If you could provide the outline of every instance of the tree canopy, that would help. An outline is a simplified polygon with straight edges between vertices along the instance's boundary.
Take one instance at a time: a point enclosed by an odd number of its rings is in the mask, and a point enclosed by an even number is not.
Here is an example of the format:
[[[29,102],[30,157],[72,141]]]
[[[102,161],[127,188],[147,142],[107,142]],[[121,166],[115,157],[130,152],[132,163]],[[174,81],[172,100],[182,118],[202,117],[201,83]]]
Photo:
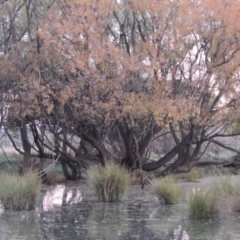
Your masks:
[[[219,1],[202,0],[197,2],[188,0],[178,1],[160,1],[156,0],[146,1],[125,0],[85,1],[74,0],[64,1],[40,1],[34,0],[10,1],[0,3],[0,55],[1,123],[16,149],[23,155],[26,166],[30,165],[32,157],[44,159],[54,155],[62,164],[66,178],[79,178],[83,169],[93,162],[105,165],[106,161],[114,160],[125,165],[131,169],[140,168],[149,172],[165,165],[162,175],[192,168],[198,162],[207,143],[211,141],[221,145],[215,138],[229,135],[226,131],[228,126],[239,118],[239,24],[240,2],[231,0]],[[149,161],[151,154],[149,145],[153,138],[163,138],[166,134],[170,134],[173,142],[172,148],[157,161]],[[15,146],[12,134],[15,130],[21,132],[22,148]]]

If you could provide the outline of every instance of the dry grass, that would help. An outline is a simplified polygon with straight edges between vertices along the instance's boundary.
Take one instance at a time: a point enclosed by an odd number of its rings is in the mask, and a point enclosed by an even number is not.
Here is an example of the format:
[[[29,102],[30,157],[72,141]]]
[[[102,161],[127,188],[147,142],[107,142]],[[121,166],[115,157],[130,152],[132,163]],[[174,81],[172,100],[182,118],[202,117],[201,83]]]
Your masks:
[[[189,217],[192,219],[207,219],[214,218],[215,215],[219,212],[218,203],[218,202],[220,198],[220,194],[218,190],[213,190],[215,189],[211,188],[207,191],[205,193],[204,190],[200,188],[195,188],[192,192],[189,199]]]
[[[219,185],[220,185],[219,190],[222,194],[224,200],[224,204],[223,204],[225,209],[229,208],[234,211],[239,212],[240,212],[240,183],[233,183],[229,176],[222,178]]]
[[[173,205],[178,203],[179,196],[180,192],[179,185],[178,187],[175,183],[175,180],[171,177],[164,177],[166,178],[158,179],[152,179],[150,183],[154,193],[155,193],[158,198],[162,204],[169,205]]]
[[[87,180],[88,182],[93,188],[94,189],[98,199],[101,202],[116,202],[121,201],[121,199],[129,183],[130,177],[130,175],[128,171],[123,167],[119,165],[112,162],[111,162],[106,165],[106,167],[98,166],[91,166],[87,172]]]

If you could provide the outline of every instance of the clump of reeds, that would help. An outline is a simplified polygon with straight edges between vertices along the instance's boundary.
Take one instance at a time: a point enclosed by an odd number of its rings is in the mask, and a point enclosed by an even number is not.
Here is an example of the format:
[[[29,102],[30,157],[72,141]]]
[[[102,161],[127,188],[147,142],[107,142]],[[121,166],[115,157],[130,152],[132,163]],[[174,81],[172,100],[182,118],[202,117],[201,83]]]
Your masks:
[[[22,176],[15,174],[1,173],[0,176],[0,199],[1,203],[6,210],[32,210],[35,206],[39,192],[41,183],[38,176],[36,172],[29,171],[28,173],[27,173]]]
[[[161,202],[162,204],[169,205],[173,205],[178,203],[180,192],[179,186],[176,185],[174,179],[171,177],[164,177],[166,178],[157,179],[157,178],[150,181],[151,187],[153,190],[153,191]]]
[[[232,183],[230,177],[223,177],[225,178],[221,179],[220,185],[220,189],[222,193],[224,200],[225,198],[225,203],[226,207],[230,207],[233,211],[240,212],[240,184],[238,183]]]
[[[195,188],[192,192],[189,199],[189,214],[191,219],[207,219],[214,218],[214,217],[218,212],[218,202],[220,195],[218,189],[214,190],[215,189],[211,188],[207,191],[203,191],[203,190],[199,188]]]
[[[233,184],[230,178],[229,177],[225,177],[221,179],[220,184],[220,189],[223,195],[224,194],[226,196],[234,196],[239,195],[240,191],[239,193],[237,186]]]
[[[98,199],[101,202],[116,202],[121,201],[123,195],[129,183],[130,178],[130,174],[129,173],[124,167],[112,162],[109,162],[105,167],[99,166],[92,166],[88,169],[87,174],[87,179],[89,183],[93,188],[94,189]]]

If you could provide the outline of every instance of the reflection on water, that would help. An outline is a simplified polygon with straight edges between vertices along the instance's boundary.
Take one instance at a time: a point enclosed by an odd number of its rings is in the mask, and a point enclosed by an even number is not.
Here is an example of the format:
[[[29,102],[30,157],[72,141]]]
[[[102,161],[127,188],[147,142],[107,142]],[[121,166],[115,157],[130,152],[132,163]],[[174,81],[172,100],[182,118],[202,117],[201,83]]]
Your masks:
[[[214,220],[190,220],[188,216],[187,201],[183,198],[181,205],[173,206],[161,206],[148,188],[143,190],[136,186],[130,188],[128,195],[122,203],[98,203],[92,191],[88,189],[86,185],[79,186],[75,185],[71,187],[69,186],[59,185],[55,188],[48,188],[48,191],[43,191],[41,198],[42,200],[38,207],[38,211],[13,213],[15,212],[4,211],[0,217],[0,239],[40,239],[44,240],[57,239],[70,240],[75,239],[94,240],[92,239],[117,240],[160,240],[181,240],[202,239],[217,240],[240,239],[240,214],[226,214]],[[187,191],[191,191],[195,185],[189,184],[182,187]]]
[[[179,206],[160,206],[153,210],[151,214],[150,215],[150,219],[149,224],[150,222],[150,228],[155,234],[163,239],[182,240],[190,240],[189,236],[187,232],[182,225],[186,221],[186,217],[185,213],[187,212],[187,206],[185,205],[181,205],[183,206],[177,205]]]
[[[113,204],[97,203],[99,204],[95,204],[87,221],[88,231],[88,237],[91,239],[99,239],[112,240],[112,239],[116,240],[120,238],[123,234],[128,232],[129,230],[129,223],[127,211],[126,207],[122,204]]]
[[[46,194],[43,198],[42,203],[43,201],[43,211],[47,211],[51,210],[56,206],[68,205],[75,204],[81,201],[82,201],[82,196],[80,190],[79,190],[75,188],[70,189],[64,185],[58,185],[52,189],[48,190]]]
[[[190,239],[188,233],[184,230],[182,230],[182,226],[180,225],[179,225],[177,230],[176,228],[173,232],[173,239],[176,240],[180,239],[184,240],[188,240]]]
[[[37,212],[29,212],[25,211],[17,212],[4,211],[0,218],[0,239],[3,240],[30,240],[41,239],[41,234],[40,227],[38,221],[38,217],[36,213]]]
[[[4,209],[1,203],[0,204],[0,216],[4,213]]]

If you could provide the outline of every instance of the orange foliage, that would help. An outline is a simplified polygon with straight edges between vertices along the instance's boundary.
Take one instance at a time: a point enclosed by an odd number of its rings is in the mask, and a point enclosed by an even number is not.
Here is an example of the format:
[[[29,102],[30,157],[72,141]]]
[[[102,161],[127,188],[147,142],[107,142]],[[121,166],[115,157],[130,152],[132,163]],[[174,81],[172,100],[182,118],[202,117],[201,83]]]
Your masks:
[[[75,119],[97,119],[104,125],[108,125],[113,120],[121,120],[127,116],[130,126],[136,126],[139,121],[148,116],[154,117],[157,124],[164,125],[170,122],[182,122],[189,125],[189,121],[199,125],[214,124],[238,117],[239,75],[239,26],[240,2],[231,0],[219,1],[204,0],[200,1],[185,0],[181,1],[136,0],[116,1],[109,0],[101,1],[89,1],[71,0],[61,2],[61,8],[57,5],[53,5],[48,9],[35,21],[31,20],[28,31],[31,39],[9,42],[10,46],[5,53],[3,45],[0,63],[0,77],[4,94],[2,102],[10,108],[9,112],[15,116],[31,116],[37,119],[45,115],[58,112],[58,116],[65,121],[69,120],[69,110]]]

